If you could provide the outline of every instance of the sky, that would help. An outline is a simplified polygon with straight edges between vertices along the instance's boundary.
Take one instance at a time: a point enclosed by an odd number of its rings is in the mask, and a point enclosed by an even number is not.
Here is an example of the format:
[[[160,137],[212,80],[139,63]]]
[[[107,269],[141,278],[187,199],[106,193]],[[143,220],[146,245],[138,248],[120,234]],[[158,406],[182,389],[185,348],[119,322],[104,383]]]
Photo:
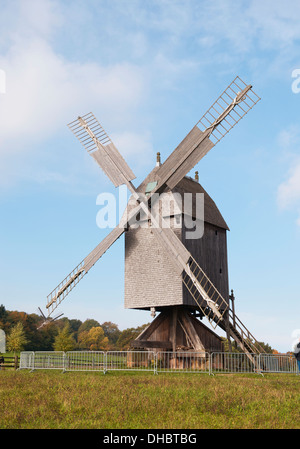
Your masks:
[[[97,227],[98,195],[106,191],[118,196],[118,191],[84,150],[66,125],[77,117],[92,111],[105,129],[137,177],[133,184],[137,186],[154,166],[158,150],[163,162],[233,79],[238,75],[261,97],[261,101],[189,173],[199,172],[200,182],[216,203],[229,227],[228,238],[229,283],[235,294],[236,314],[256,338],[283,352],[290,350],[295,335],[300,332],[299,294],[300,210],[300,3],[296,0],[279,1],[191,0],[0,0],[0,301],[7,309],[37,313],[40,306],[45,312],[46,297],[59,283],[111,230]],[[56,310],[70,319],[95,319],[100,322],[111,321],[123,329],[151,322],[150,312],[124,309],[124,237],[121,237]]]

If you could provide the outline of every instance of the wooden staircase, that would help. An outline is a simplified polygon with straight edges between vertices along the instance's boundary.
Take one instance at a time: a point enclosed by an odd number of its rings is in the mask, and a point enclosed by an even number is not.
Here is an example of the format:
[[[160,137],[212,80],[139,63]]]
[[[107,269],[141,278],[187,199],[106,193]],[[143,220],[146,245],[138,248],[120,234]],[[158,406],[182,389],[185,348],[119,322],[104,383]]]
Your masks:
[[[203,299],[195,282],[191,280],[190,275],[183,274],[183,282],[188,289],[191,295],[197,304],[202,314],[209,320],[211,325],[215,328],[218,326],[226,332],[228,337],[233,339],[255,366],[256,362],[253,356],[266,352],[252,334],[236,315],[234,309],[234,299],[233,292],[229,297],[232,301],[232,309],[227,303],[212,283],[202,271],[199,267],[197,263],[193,261],[193,272],[201,286],[205,291],[206,295],[209,297],[209,301]]]
[[[255,354],[266,353],[259,343],[237,316],[233,312],[229,307],[228,314],[228,322],[229,334],[245,353]],[[226,318],[218,323],[221,328],[225,331],[227,331],[226,322],[225,323]]]

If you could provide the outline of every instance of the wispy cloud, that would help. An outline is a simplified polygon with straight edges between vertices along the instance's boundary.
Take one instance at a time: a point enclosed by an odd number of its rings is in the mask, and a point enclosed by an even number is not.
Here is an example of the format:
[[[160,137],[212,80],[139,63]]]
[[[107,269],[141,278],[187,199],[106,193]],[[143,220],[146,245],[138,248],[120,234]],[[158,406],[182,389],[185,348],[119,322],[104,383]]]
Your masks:
[[[0,67],[6,72],[6,93],[1,96],[0,111],[0,149],[1,183],[11,180],[11,172],[16,159],[31,157],[37,149],[42,152],[41,145],[79,114],[85,113],[93,109],[102,113],[102,118],[109,119],[111,124],[122,123],[124,127],[142,99],[145,91],[143,71],[131,64],[125,62],[104,66],[99,63],[70,61],[55,51],[51,43],[51,33],[61,22],[59,15],[57,19],[50,7],[52,1],[29,1],[25,9],[23,2],[15,2],[15,6],[20,8],[17,15],[21,24],[19,28],[15,28],[11,35],[12,40],[4,55],[0,57]],[[40,13],[29,14],[35,5]],[[45,28],[40,26],[42,16],[44,20]]]
[[[300,214],[300,157],[294,166],[290,168],[287,179],[280,184],[278,188],[278,204],[281,209],[289,209],[292,207],[298,208],[297,209]],[[297,223],[300,225],[300,216]]]
[[[250,1],[246,4],[232,0],[201,1],[155,0],[148,2],[136,0],[125,3],[120,1],[106,2],[94,2],[43,0],[13,0],[4,4],[0,20],[1,33],[0,40],[0,68],[6,72],[6,94],[0,96],[0,149],[1,183],[11,180],[16,157],[20,160],[28,158],[45,147],[47,142],[78,114],[93,110],[105,127],[109,122],[109,128],[123,135],[123,142],[129,155],[133,155],[132,148],[142,147],[148,156],[152,151],[152,138],[150,128],[142,122],[140,112],[149,98],[163,96],[172,102],[172,93],[180,88],[196,73],[199,84],[205,70],[217,76],[227,71],[231,72],[244,63],[249,69],[260,73],[259,78],[268,77],[271,71],[281,71],[296,60],[294,47],[300,36],[298,21],[300,10],[299,2],[291,0],[288,6],[280,1]],[[155,122],[155,113],[148,108],[146,115]],[[268,70],[266,66],[265,53],[272,54]],[[125,144],[129,135],[133,145]]]
[[[285,161],[288,161],[289,165],[285,178],[278,187],[277,194],[277,200],[278,206],[281,211],[288,210],[296,211],[298,215],[296,222],[300,227],[300,159],[299,155],[300,143],[300,129],[298,125],[293,124],[280,132],[278,136],[278,143],[282,150],[282,154],[284,154]]]

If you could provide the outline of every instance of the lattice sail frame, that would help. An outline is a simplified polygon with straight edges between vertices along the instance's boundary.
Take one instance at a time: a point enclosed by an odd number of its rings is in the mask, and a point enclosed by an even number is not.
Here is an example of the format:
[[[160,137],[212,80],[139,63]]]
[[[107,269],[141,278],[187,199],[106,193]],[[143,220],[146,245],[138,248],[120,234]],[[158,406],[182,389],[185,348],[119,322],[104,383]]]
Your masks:
[[[93,133],[98,142],[104,146],[105,146],[113,142],[112,141],[102,126],[95,117],[92,112],[84,115],[71,122],[67,125],[77,138],[84,147],[88,153],[92,153],[94,151],[98,149],[97,141],[92,138],[86,131],[81,124],[79,118],[83,119]]]
[[[68,125],[71,130],[86,150],[93,158],[116,187],[131,181],[136,178],[135,174],[132,171],[107,134],[102,126],[91,112],[85,116],[79,117]]]
[[[242,91],[249,87],[249,89],[242,98],[240,102],[234,104],[234,106],[226,116],[222,119],[220,123],[215,126],[209,137],[214,144],[218,143],[255,105],[261,98],[253,91],[252,86],[247,85],[238,75],[217,99],[196,124],[197,127],[203,132],[212,126],[230,105],[232,105],[235,100]]]

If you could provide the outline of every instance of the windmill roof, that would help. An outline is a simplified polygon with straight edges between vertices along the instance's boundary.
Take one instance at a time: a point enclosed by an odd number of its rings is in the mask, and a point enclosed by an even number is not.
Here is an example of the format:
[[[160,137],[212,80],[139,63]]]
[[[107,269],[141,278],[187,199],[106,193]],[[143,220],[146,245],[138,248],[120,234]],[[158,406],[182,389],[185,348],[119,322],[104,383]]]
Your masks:
[[[213,200],[200,183],[188,177],[184,177],[177,185],[172,191],[177,191],[180,193],[188,192],[191,193],[204,193],[204,221],[224,229],[229,230],[229,228],[218,208]],[[193,201],[193,217],[195,214],[194,209],[195,205],[195,201]]]
[[[187,193],[204,193],[204,221],[224,229],[229,230],[229,228],[218,208],[213,200],[200,183],[189,177],[185,176],[176,186],[171,192],[179,192],[180,194]],[[159,167],[156,166],[148,175],[140,185],[137,189],[137,191],[145,193],[148,184],[157,181],[156,173]],[[193,201],[193,217],[195,217],[195,201]],[[188,211],[184,211],[184,200],[183,202],[183,213],[188,213]],[[170,189],[167,189],[166,192],[170,191]]]

